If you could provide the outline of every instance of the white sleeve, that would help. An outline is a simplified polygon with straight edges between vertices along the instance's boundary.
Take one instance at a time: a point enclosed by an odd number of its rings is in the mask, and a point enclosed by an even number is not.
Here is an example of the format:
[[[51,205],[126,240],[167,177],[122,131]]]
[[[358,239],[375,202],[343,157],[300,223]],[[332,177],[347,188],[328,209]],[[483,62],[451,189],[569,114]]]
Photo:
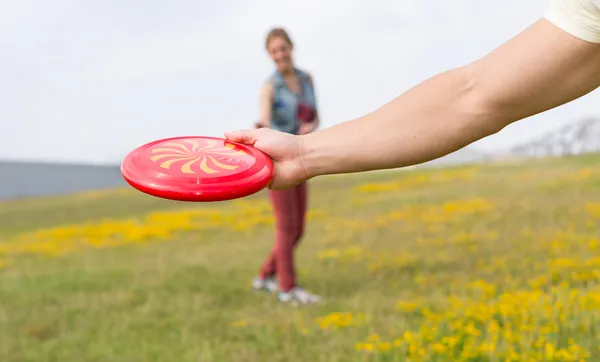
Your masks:
[[[552,23],[568,33],[585,41],[596,43],[600,43],[600,0],[550,0],[550,5],[544,17]]]

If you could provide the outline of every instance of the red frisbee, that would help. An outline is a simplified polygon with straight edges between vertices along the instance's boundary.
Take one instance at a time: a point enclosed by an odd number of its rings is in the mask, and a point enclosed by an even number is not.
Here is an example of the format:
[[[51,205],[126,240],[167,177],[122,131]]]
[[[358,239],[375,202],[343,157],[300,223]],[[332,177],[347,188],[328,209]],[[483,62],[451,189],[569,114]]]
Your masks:
[[[222,201],[248,196],[265,188],[271,181],[273,174],[273,162],[267,155],[253,147],[220,138],[191,136],[167,138],[148,143],[135,149],[126,156],[121,165],[121,171],[125,180],[136,189],[150,195],[171,200],[201,202]]]

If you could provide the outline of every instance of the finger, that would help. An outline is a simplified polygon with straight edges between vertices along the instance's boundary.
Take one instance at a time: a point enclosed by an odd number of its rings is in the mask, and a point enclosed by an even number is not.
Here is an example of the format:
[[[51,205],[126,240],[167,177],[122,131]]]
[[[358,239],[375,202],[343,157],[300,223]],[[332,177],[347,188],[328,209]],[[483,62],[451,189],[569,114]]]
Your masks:
[[[241,130],[225,132],[225,138],[231,141],[236,142],[252,145],[255,143],[258,136],[259,129],[255,130]]]

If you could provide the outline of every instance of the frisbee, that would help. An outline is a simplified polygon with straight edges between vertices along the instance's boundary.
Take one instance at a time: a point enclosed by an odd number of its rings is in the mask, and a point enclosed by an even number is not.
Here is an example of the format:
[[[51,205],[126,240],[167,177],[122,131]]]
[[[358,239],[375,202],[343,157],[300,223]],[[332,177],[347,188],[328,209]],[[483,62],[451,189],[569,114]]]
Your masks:
[[[201,202],[224,201],[249,196],[267,187],[273,176],[273,162],[268,156],[254,147],[219,138],[211,137],[191,136],[193,137],[173,137],[154,141],[141,146],[130,152],[122,161],[121,172],[125,180],[134,188],[144,193],[161,198],[180,201]]]

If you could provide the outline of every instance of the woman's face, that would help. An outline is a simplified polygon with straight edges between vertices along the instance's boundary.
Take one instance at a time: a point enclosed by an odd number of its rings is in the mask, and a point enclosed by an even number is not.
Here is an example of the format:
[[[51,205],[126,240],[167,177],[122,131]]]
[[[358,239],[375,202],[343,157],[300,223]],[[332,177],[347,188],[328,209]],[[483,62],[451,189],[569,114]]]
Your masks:
[[[271,58],[274,62],[277,68],[280,72],[284,72],[288,71],[293,68],[292,55],[292,48],[290,44],[286,42],[286,40],[278,36],[271,39],[268,45],[267,50]]]

